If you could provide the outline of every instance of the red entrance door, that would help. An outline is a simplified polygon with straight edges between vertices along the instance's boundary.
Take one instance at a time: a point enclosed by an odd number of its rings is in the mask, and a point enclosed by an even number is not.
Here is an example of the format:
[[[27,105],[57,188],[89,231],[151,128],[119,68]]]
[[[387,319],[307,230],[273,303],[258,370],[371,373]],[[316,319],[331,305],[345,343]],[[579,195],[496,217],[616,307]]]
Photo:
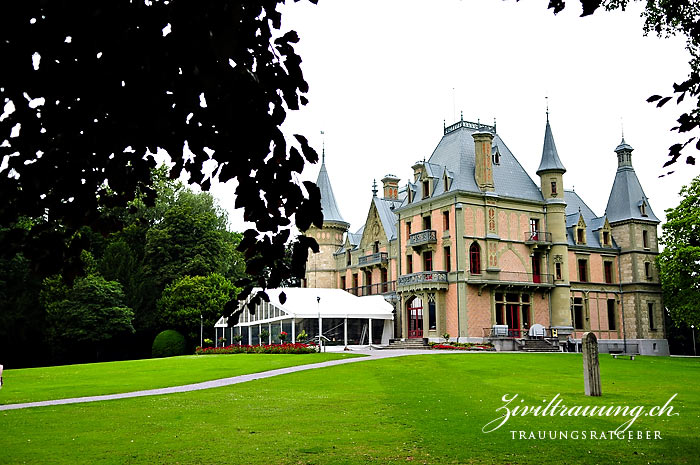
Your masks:
[[[407,309],[408,321],[408,338],[423,338],[423,313],[422,300],[417,298],[410,302]]]
[[[508,326],[509,330],[509,336],[514,337],[521,337],[520,324],[520,309],[519,305],[515,304],[507,304],[506,315],[506,322]]]

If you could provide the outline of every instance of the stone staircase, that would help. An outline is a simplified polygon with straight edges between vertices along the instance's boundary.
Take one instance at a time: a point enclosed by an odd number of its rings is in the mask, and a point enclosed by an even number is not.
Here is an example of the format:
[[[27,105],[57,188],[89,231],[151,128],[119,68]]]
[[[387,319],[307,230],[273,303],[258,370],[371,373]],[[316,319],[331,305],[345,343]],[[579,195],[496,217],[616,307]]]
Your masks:
[[[423,349],[429,349],[428,340],[427,338],[414,338],[410,339],[391,339],[389,344],[385,349],[414,349],[418,350]]]
[[[559,352],[561,351],[559,347],[555,346],[544,340],[540,339],[524,339],[522,345],[518,348],[524,352]]]

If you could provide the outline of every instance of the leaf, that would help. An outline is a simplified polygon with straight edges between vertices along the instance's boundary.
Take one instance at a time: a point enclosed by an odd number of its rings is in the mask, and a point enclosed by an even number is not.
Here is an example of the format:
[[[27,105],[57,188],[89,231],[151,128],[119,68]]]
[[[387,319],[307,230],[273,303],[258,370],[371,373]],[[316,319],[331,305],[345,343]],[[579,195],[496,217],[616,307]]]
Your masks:
[[[281,305],[284,305],[287,299],[285,292],[280,292],[279,297],[279,301]]]
[[[656,106],[658,107],[656,108],[664,106],[670,99],[671,101],[671,97],[665,97],[661,99]]]
[[[651,95],[647,100],[647,102],[651,103],[661,99],[662,97],[659,95]]]

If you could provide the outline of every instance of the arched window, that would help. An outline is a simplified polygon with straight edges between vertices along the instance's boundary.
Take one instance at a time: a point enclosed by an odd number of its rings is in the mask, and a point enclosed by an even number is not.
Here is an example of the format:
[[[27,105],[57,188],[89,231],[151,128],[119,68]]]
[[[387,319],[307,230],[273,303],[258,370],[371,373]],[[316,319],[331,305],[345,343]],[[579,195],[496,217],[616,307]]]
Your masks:
[[[481,269],[480,248],[478,243],[474,242],[470,247],[469,251],[470,263],[470,272],[473,274],[481,274]]]

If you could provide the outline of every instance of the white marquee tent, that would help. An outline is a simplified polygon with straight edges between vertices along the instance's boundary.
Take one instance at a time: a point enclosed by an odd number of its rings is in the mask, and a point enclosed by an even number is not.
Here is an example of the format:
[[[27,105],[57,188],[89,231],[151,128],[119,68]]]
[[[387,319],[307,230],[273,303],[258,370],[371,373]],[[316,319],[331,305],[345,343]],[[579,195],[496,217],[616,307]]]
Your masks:
[[[227,319],[223,317],[216,323],[217,339],[223,337],[226,345],[232,343],[235,334],[240,336],[243,344],[277,343],[281,341],[279,336],[283,331],[288,334],[287,341],[296,341],[299,334],[307,334],[309,339],[317,339],[321,326],[324,345],[386,345],[393,336],[393,306],[381,296],[370,296],[358,297],[343,290],[337,289],[305,288],[280,288],[266,290],[271,302],[263,302],[257,305],[253,315],[244,309],[237,325],[227,330]],[[267,330],[267,340],[260,341],[260,334]],[[287,297],[283,305],[279,297],[283,291]],[[248,302],[239,302],[239,308]],[[251,295],[260,290],[256,288]]]

